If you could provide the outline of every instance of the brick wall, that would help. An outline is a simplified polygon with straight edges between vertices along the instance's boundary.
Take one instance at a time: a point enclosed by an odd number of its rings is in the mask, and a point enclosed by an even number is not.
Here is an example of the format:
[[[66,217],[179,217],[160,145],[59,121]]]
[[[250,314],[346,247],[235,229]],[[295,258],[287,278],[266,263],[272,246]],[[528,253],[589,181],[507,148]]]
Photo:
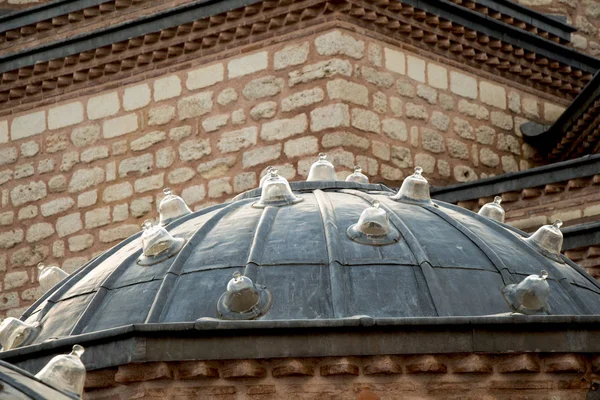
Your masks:
[[[522,142],[518,126],[527,120],[552,121],[562,112],[564,101],[481,71],[474,71],[417,50],[408,45],[386,43],[341,29],[332,29],[261,48],[205,64],[198,59],[195,66],[173,73],[152,71],[154,77],[114,90],[64,99],[57,96],[55,104],[41,106],[0,119],[0,249],[1,313],[18,314],[39,295],[35,265],[41,261],[58,264],[69,272],[136,231],[145,217],[157,218],[156,208],[164,187],[171,187],[195,209],[226,200],[255,186],[267,166],[273,164],[289,180],[302,180],[319,152],[327,151],[337,168],[339,179],[344,179],[356,163],[374,180],[396,185],[419,164],[432,183],[440,185],[466,181],[530,167],[536,152]]]

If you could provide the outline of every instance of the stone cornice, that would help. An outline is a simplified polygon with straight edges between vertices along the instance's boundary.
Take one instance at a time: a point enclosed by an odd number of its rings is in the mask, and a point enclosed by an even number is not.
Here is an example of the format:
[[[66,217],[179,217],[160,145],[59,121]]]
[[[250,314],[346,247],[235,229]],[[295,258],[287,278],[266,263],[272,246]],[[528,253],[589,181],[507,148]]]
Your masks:
[[[560,97],[573,98],[591,78],[593,73],[600,65],[600,61],[550,41],[519,30],[447,1],[430,2],[407,0],[403,3],[388,0],[368,1],[353,0],[341,1],[306,0],[301,2],[279,1],[252,2],[239,0],[235,9],[230,2],[205,2],[188,4],[153,16],[115,26],[0,59],[2,74],[0,101],[9,107],[35,100],[58,89],[93,85],[95,80],[103,76],[131,74],[134,68],[151,64],[157,67],[183,59],[195,58],[255,42],[283,32],[337,19],[356,24],[469,65],[475,66]],[[441,18],[436,14],[447,15],[450,7],[458,13],[452,16],[457,22]],[[431,12],[414,7],[411,3],[426,4]]]

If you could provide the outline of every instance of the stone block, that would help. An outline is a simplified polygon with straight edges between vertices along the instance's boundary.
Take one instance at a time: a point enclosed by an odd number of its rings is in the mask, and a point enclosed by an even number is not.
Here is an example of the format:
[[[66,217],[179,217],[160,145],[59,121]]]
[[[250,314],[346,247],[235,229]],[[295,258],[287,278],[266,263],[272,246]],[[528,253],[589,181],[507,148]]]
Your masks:
[[[153,204],[154,200],[152,196],[144,196],[146,197],[137,198],[132,201],[130,207],[132,217],[139,218],[145,215],[153,210]]]
[[[322,141],[322,145],[324,148],[341,147],[339,146],[350,147],[354,147],[359,148],[365,150],[369,148],[370,144],[369,139],[347,132],[334,132],[323,135]]]
[[[10,195],[11,202],[14,207],[18,207],[22,205],[27,203],[36,201],[46,197],[47,193],[46,184],[41,181],[33,181],[26,184],[18,185],[11,190]]]
[[[393,74],[386,72],[382,72],[374,68],[363,66],[356,75],[360,76],[368,82],[377,86],[381,88],[389,88],[393,86],[395,80]]]
[[[481,81],[479,84],[480,100],[485,104],[505,110],[507,107],[506,92],[504,87],[484,81]]]
[[[499,134],[498,139],[497,148],[503,151],[507,151],[517,155],[521,154],[519,141],[516,137],[509,134]]]
[[[0,166],[11,164],[17,161],[18,157],[17,147],[5,147],[0,149]]]
[[[175,150],[171,147],[164,147],[156,151],[156,168],[168,168],[174,163],[176,156]]]
[[[424,149],[434,153],[441,153],[445,151],[444,139],[442,135],[435,131],[430,129],[424,128],[422,131],[422,144]]]
[[[82,151],[80,157],[81,162],[88,163],[101,159],[109,158],[109,150],[107,146],[95,146]]]
[[[210,141],[207,139],[192,139],[181,143],[179,147],[179,156],[182,161],[191,161],[200,159],[207,155],[211,154],[211,150]]]
[[[104,139],[109,139],[117,137],[136,131],[138,128],[138,118],[136,114],[132,113],[119,117],[104,121],[102,130]]]
[[[26,158],[36,156],[39,152],[39,146],[37,142],[33,141],[29,141],[21,144],[20,149],[21,156]]]
[[[77,201],[77,206],[78,208],[82,208],[89,207],[96,204],[98,198],[98,194],[97,190],[93,190],[86,192],[79,195]]]
[[[249,100],[255,100],[267,97],[270,97],[280,93],[284,85],[284,79],[273,76],[266,76],[260,78],[254,79],[244,86],[242,93],[245,98]]]
[[[476,134],[477,142],[486,145],[493,145],[495,138],[496,134],[494,129],[488,126],[483,125],[479,127],[478,127],[476,131]]]
[[[417,96],[424,99],[425,100],[430,104],[436,104],[437,102],[437,91],[434,89],[428,86],[424,85],[418,85],[417,88]]]
[[[307,61],[309,52],[309,42],[305,42],[300,44],[295,44],[289,45],[278,51],[274,55],[274,66],[275,70],[278,70],[293,66],[299,65],[304,63]]]
[[[272,374],[274,378],[292,377],[305,376],[314,376],[314,369],[310,362],[303,359],[285,359],[278,365],[272,369]]]
[[[72,193],[79,192],[98,185],[103,182],[105,177],[103,168],[98,167],[93,167],[95,168],[77,170],[73,175],[69,184],[69,192]]]
[[[213,106],[212,96],[214,92],[211,91],[207,92],[203,92],[180,99],[177,104],[178,109],[179,119],[183,120],[204,115],[210,112]]]
[[[51,223],[43,222],[39,222],[41,223],[36,223],[30,226],[27,230],[26,237],[26,241],[29,243],[34,243],[49,237],[54,234],[54,228]]]
[[[228,77],[231,79],[251,74],[268,68],[268,51],[263,51],[257,53],[237,58],[228,62]]]
[[[521,98],[519,93],[511,91],[508,95],[508,106],[509,110],[513,112],[518,114],[521,113]]]
[[[11,124],[10,132],[11,140],[18,140],[40,134],[46,130],[46,114],[44,110],[32,113],[23,115],[14,118]]]
[[[71,170],[78,162],[79,164],[79,153],[76,151],[72,151],[70,152],[63,153],[63,154],[60,167],[60,172],[67,172]]]
[[[407,134],[407,130],[405,122],[401,120],[391,118],[389,119],[384,119],[382,122],[382,129],[383,133],[392,139],[397,140],[403,141],[407,141],[408,136]]]
[[[116,241],[120,241],[136,233],[141,229],[136,225],[130,224],[128,225],[121,225],[110,229],[100,230],[99,235],[100,242],[104,243],[108,243]]]
[[[493,111],[491,114],[491,119],[492,125],[505,130],[512,130],[514,125],[513,124],[513,120],[511,115],[502,112]]]
[[[246,118],[245,114],[244,109],[239,109],[234,111],[233,111],[231,116],[232,124],[235,125],[240,125],[245,123],[246,122]]]
[[[238,98],[238,94],[234,88],[226,88],[218,94],[217,99],[217,103],[224,106],[227,105],[234,103]]]
[[[274,145],[255,148],[244,152],[242,159],[243,168],[248,168],[256,166],[279,158],[281,154],[282,144],[276,144]]]
[[[391,146],[391,160],[397,167],[402,168],[412,167],[413,165],[412,157],[410,149],[405,147],[397,146]]]
[[[477,99],[478,95],[477,80],[474,78],[461,73],[454,71],[450,71],[450,86],[452,93],[456,94],[460,96],[472,99]]]
[[[193,186],[188,186],[181,192],[181,196],[185,202],[189,205],[195,204],[203,200],[206,196],[206,190],[204,185],[195,185]]]
[[[522,101],[522,108],[523,112],[527,118],[534,119],[539,118],[539,104],[537,100],[532,98],[525,97]]]
[[[230,182],[230,178],[226,177],[224,178],[220,178],[209,181],[208,186],[208,198],[218,198],[223,196],[233,194],[233,189]]]
[[[181,167],[168,172],[167,179],[168,183],[173,185],[183,183],[188,181],[195,176],[195,172],[192,168],[186,167]]]
[[[26,271],[19,271],[15,272],[11,272],[6,274],[4,278],[4,290],[8,290],[16,288],[21,287],[27,283],[29,279],[28,275]]]
[[[391,97],[390,98],[390,109],[395,117],[402,117],[403,115],[403,107],[402,100],[399,98],[393,96]]]
[[[226,174],[230,167],[232,167],[236,162],[236,156],[228,156],[203,163],[199,164],[197,168],[197,172],[205,179],[209,179],[222,176]]]
[[[502,156],[501,159],[502,168],[505,173],[514,172],[518,172],[519,170],[519,166],[517,162],[513,156]]]
[[[65,176],[63,175],[54,175],[48,182],[48,190],[52,193],[57,193],[64,192],[67,188],[67,180]]]
[[[83,106],[81,102],[75,102],[66,104],[52,108],[48,111],[48,129],[53,130],[58,129],[77,124],[82,122],[84,117]]]
[[[192,127],[188,125],[183,125],[185,126],[180,126],[170,129],[169,134],[169,139],[174,140],[180,140],[191,135],[192,131]]]
[[[391,156],[391,146],[386,143],[376,141],[372,141],[372,152],[374,156],[383,160],[389,161]]]
[[[257,144],[257,127],[248,127],[237,131],[229,132],[222,134],[217,144],[217,146],[222,153],[236,152]]]
[[[0,225],[5,226],[11,225],[13,223],[14,219],[14,212],[12,211],[8,211],[6,212],[0,213]]]
[[[22,242],[24,237],[24,233],[22,229],[12,229],[14,230],[5,231],[0,233],[0,248],[5,249],[9,249]]]
[[[402,370],[400,362],[398,361],[396,357],[388,356],[377,356],[369,360],[365,366],[363,371],[365,375],[390,375],[401,374]]]
[[[389,71],[404,75],[406,72],[406,58],[404,53],[399,51],[393,50],[389,48],[384,48],[385,68]]]
[[[285,98],[281,102],[281,107],[282,111],[287,112],[291,111],[317,103],[324,99],[324,92],[320,87],[311,89],[295,93]],[[252,117],[252,111],[251,114]]]
[[[407,101],[405,111],[406,109],[406,117],[408,118],[422,120],[426,120],[428,119],[428,115],[427,110],[424,106],[417,104],[412,103]]]
[[[68,244],[70,252],[79,252],[87,249],[93,246],[94,242],[94,236],[90,234],[81,234],[83,235],[72,236],[68,238]]]
[[[287,141],[284,145],[284,152],[287,157],[292,158],[312,154],[316,154],[318,151],[318,139],[312,136],[304,137]]]
[[[93,97],[88,100],[87,105],[87,115],[88,119],[93,120],[103,118],[117,114],[120,109],[120,100],[117,92],[112,92],[102,95]]]
[[[154,101],[158,102],[164,100],[179,96],[182,90],[180,78],[175,75],[170,76],[158,79],[154,83]]]
[[[376,92],[378,93],[373,94],[372,98],[373,110],[381,114],[385,114],[387,111],[387,97],[384,93],[380,92]]]
[[[97,208],[93,210],[86,212],[84,217],[86,229],[94,228],[106,225],[111,222],[110,215],[110,207],[106,206],[106,207]]]
[[[70,235],[79,231],[84,228],[83,227],[80,213],[75,213],[64,216],[58,218],[56,224],[56,232],[60,238]]]
[[[268,119],[272,118],[276,115],[277,109],[277,103],[273,101],[268,101],[259,104],[252,108],[250,112],[250,116],[253,120],[257,121],[263,119]]]
[[[229,114],[221,114],[215,116],[209,117],[202,120],[202,126],[205,132],[209,133],[216,131],[225,126],[226,126],[229,120]]]
[[[152,172],[153,166],[153,154],[144,154],[136,157],[132,157],[125,159],[119,163],[118,172],[121,178],[125,177],[132,173],[138,173],[142,175]]]
[[[186,82],[186,86],[188,90],[195,90],[205,88],[213,85],[224,80],[224,69],[223,64],[218,63],[207,67],[204,67],[188,72]]]
[[[123,203],[125,204],[119,204],[114,206],[113,208],[112,215],[112,219],[113,223],[122,221],[126,220],[129,216],[129,207],[127,203]]]
[[[453,123],[454,121],[454,131],[462,138],[466,139],[471,140],[475,139],[475,136],[473,128],[469,123],[469,122],[461,118],[455,117]]]
[[[410,82],[405,80],[398,80],[396,84],[396,89],[398,93],[399,94],[404,97],[413,98],[414,98],[416,94],[416,90],[414,85]]]
[[[235,193],[243,192],[257,187],[258,185],[256,175],[256,173],[252,172],[246,172],[238,174],[234,178],[233,185],[233,189]]]
[[[154,131],[148,133],[141,137],[132,141],[130,147],[132,151],[141,151],[145,150],[154,145],[166,140],[166,133],[162,131]]]
[[[368,90],[364,85],[360,85],[343,79],[336,79],[327,82],[327,92],[330,99],[335,100],[341,100],[359,105],[368,106],[369,102],[369,94]]]
[[[263,124],[260,135],[261,139],[268,141],[281,140],[297,135],[306,131],[308,127],[308,120],[306,114],[300,114],[292,118],[276,120]]]
[[[326,56],[337,55],[344,55],[356,59],[360,59],[364,56],[365,44],[363,40],[357,40],[350,35],[341,32],[336,30],[320,36],[315,39],[315,46],[318,54]]]
[[[29,163],[31,164],[24,164],[16,166],[14,172],[14,176],[13,174],[14,179],[19,179],[31,176],[34,174],[34,169],[33,164]]]
[[[436,128],[441,131],[447,131],[449,128],[450,122],[450,118],[445,114],[438,111],[434,111],[432,114],[431,119],[431,124]]]
[[[350,114],[348,105],[344,104],[334,104],[318,108],[312,110],[310,115],[311,119],[311,131],[316,132],[326,129],[339,127],[343,126],[347,127],[350,123]]]
[[[430,174],[434,174],[434,168],[436,164],[436,160],[434,156],[427,154],[423,153],[419,153],[415,155],[415,161],[414,163],[416,167],[421,167],[424,173]]]
[[[490,167],[495,167],[499,165],[500,161],[500,159],[498,155],[488,148],[483,147],[485,148],[480,149],[479,158],[479,159],[483,165]]]
[[[9,139],[9,135],[8,122],[5,120],[1,121],[0,122],[0,144],[3,144],[8,143]]]
[[[175,107],[171,105],[164,105],[157,107],[153,108],[148,111],[148,125],[150,126],[167,124],[169,122],[174,119],[175,113]]]
[[[427,68],[427,81],[429,85],[435,88],[445,90],[448,88],[448,73],[446,68],[436,64],[428,63]]]
[[[426,64],[423,59],[408,55],[407,58],[407,75],[412,79],[424,83],[425,81],[425,76]]]
[[[351,76],[352,72],[352,65],[347,60],[334,59],[330,60],[308,65],[299,70],[293,71],[289,73],[289,78],[288,85],[292,87],[298,84],[311,82],[315,80],[338,75]]]
[[[449,138],[447,142],[448,153],[450,157],[468,160],[469,158],[469,150],[466,144],[458,140]]]
[[[380,133],[381,130],[380,125],[380,121],[379,117],[375,112],[363,109],[353,108],[352,111],[352,126],[360,130],[367,132]]]
[[[39,175],[44,174],[54,171],[55,165],[55,163],[53,159],[43,159],[38,162],[37,170]],[[3,183],[2,174],[1,172],[0,175],[0,185]]]
[[[132,196],[133,194],[133,189],[132,185],[128,182],[121,182],[123,183],[118,183],[107,187],[103,192],[102,198],[104,202],[108,203],[109,202],[113,202],[122,200]]]
[[[29,205],[20,209],[18,213],[18,220],[20,221],[22,220],[35,218],[38,214],[38,210],[37,206],[33,205]]]
[[[554,122],[562,115],[565,110],[565,107],[546,102],[545,104],[544,102],[544,119],[549,122]]]
[[[141,193],[149,191],[157,191],[164,187],[164,172],[159,174],[153,175],[148,177],[139,179],[134,182],[134,189],[136,193]]]
[[[151,92],[150,88],[147,83],[135,86],[126,88],[124,91],[123,100],[123,106],[126,111],[130,111],[142,108],[146,106],[150,103],[151,97]]]

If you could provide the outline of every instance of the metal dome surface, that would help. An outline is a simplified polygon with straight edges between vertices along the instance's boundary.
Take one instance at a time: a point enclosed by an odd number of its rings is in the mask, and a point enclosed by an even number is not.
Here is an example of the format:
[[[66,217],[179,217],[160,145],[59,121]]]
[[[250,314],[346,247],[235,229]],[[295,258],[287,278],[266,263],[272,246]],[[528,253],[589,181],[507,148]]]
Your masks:
[[[553,315],[579,315],[600,314],[600,286],[579,267],[563,257],[563,263],[546,257],[525,241],[527,234],[458,207],[437,201],[419,204],[401,202],[391,198],[395,193],[383,185],[319,181],[291,183],[292,190],[304,201],[280,207],[253,208],[260,196],[260,189],[244,193],[231,202],[214,206],[186,215],[165,227],[175,237],[187,240],[182,249],[172,257],[151,266],[141,266],[137,262],[142,253],[141,233],[132,236],[82,267],[46,294],[23,315],[22,319],[43,324],[40,334],[29,344],[134,324],[192,322],[202,318],[219,318],[217,304],[234,272],[241,271],[254,282],[267,287],[272,294],[272,306],[260,320],[302,320],[344,318],[359,315],[377,318],[457,316],[478,316],[511,313],[511,308],[503,296],[503,289],[543,270],[548,271],[549,311]],[[388,214],[391,226],[401,234],[400,240],[380,246],[356,242],[349,238],[347,231],[376,200]]]
[[[21,400],[76,400],[80,397],[73,395],[68,395],[46,384],[28,372],[22,369],[3,361],[0,361],[0,399]]]

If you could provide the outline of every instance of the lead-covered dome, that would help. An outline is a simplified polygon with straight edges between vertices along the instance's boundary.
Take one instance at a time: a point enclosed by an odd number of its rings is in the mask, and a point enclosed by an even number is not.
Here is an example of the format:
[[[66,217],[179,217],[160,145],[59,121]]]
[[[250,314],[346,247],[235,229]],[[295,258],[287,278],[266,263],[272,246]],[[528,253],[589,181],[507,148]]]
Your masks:
[[[540,297],[548,296],[541,313],[569,315],[600,314],[600,287],[594,279],[564,257],[553,255],[526,239],[527,235],[508,226],[452,205],[436,201],[404,201],[384,185],[315,181],[290,183],[297,201],[278,205],[259,204],[260,188],[243,194],[231,202],[210,207],[181,217],[164,227],[173,238],[186,240],[183,246],[152,262],[143,257],[141,231],[85,265],[43,296],[22,318],[28,323],[40,322],[41,329],[31,344],[133,324],[192,322],[202,318],[233,319],[242,314],[244,319],[289,320],[335,319],[363,315],[380,318],[496,315],[519,311],[520,292],[532,282],[548,283],[549,295],[543,286]],[[539,276],[520,285],[528,276]]]

